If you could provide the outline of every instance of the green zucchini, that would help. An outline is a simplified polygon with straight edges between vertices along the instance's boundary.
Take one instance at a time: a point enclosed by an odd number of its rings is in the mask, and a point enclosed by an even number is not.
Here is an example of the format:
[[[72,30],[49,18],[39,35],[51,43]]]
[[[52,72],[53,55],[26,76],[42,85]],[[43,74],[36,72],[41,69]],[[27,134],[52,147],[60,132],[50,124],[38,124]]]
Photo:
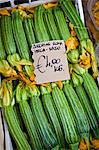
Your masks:
[[[74,67],[73,68],[76,73],[82,76],[83,80],[83,84],[82,84],[85,90],[85,91],[87,94],[89,98],[90,103],[95,113],[97,119],[99,122],[99,101],[98,103],[99,97],[99,90],[94,79],[93,78],[88,72],[89,71],[87,71],[79,66],[80,65],[76,64],[72,66]]]
[[[11,16],[3,16],[5,15],[1,16],[1,32],[4,45],[5,50],[8,56],[9,55],[16,53],[16,47],[13,35],[12,26]]]
[[[41,132],[41,136],[45,147],[47,149],[52,148],[57,145],[57,140],[54,133],[53,132],[51,128],[49,123],[48,122],[47,118],[43,109],[40,98],[39,97],[38,90],[36,86],[32,87],[30,94],[31,94],[31,96],[30,104],[32,111],[33,115],[37,121],[38,124]]]
[[[36,35],[37,37],[37,41],[40,42],[49,41],[50,39],[50,38],[46,29],[46,27],[44,23],[43,16],[44,10],[43,6],[37,6],[36,9],[34,16],[35,28]]]
[[[54,13],[57,26],[58,30],[60,34],[61,40],[62,38],[65,42],[66,41],[71,37],[70,32],[68,27],[68,23],[67,25],[66,20],[62,11],[59,7],[58,7],[54,9]]]
[[[53,101],[55,105],[56,106],[60,116],[62,124],[64,131],[66,142],[68,143],[72,150],[78,150],[79,140],[78,131],[77,133],[75,122],[71,111],[69,105],[63,92],[61,89],[59,89],[55,83],[53,83],[51,84],[52,88],[52,93]]]
[[[59,40],[60,38],[58,31],[58,30],[55,23],[54,16],[52,13],[52,10],[49,9],[45,11],[44,14],[46,24],[50,34],[52,40]]]
[[[12,106],[8,106],[4,108],[4,112],[5,118],[7,122],[9,130],[16,144],[18,149],[21,150],[28,149],[26,150],[31,150],[31,148],[25,137],[25,136],[21,129],[17,119],[14,111]]]
[[[63,10],[66,15],[67,17],[68,15],[68,17],[73,25],[74,25],[74,27],[77,33],[78,37],[80,41],[87,39],[89,39],[88,33],[87,30],[82,21],[73,4],[72,4],[71,0],[65,0],[67,1],[61,0],[59,2]],[[85,34],[82,34],[83,33]]]
[[[42,97],[42,102],[44,107],[45,113],[46,111],[47,118],[48,118],[51,125],[54,129],[53,129],[56,134],[57,139],[59,144],[61,147],[65,147],[65,144],[64,140],[65,142],[63,132],[59,121],[56,113],[55,110],[54,105],[53,107],[52,97],[48,89],[48,88],[41,86],[40,89],[41,89]]]
[[[5,50],[3,44],[3,42],[1,32],[1,18],[0,20],[0,61],[4,59],[6,59],[6,55]]]
[[[29,137],[30,139],[30,143],[32,147],[32,149],[37,150],[41,150],[42,148],[42,144],[40,140],[39,135],[38,136],[37,132],[34,122],[33,123],[34,119],[32,113],[32,112],[28,103],[27,100],[28,96],[27,98],[27,93],[26,88],[22,89],[23,88],[22,85],[23,87],[22,83],[20,83],[17,85],[16,94],[16,98],[17,102],[19,105],[20,112],[24,123]]]
[[[26,150],[31,150],[31,148],[22,130],[21,129],[19,122],[18,122],[16,114],[14,110],[15,101],[15,97],[13,97],[13,89],[12,82],[8,80],[9,81],[4,82],[4,84],[2,84],[1,88],[2,92],[0,96],[2,99],[2,105],[4,113],[5,118],[9,129],[11,135],[15,142],[18,149],[21,150],[28,149]]]
[[[86,72],[86,74],[85,72],[82,76],[84,81],[83,84],[83,86],[88,96],[89,96],[90,102],[95,113],[98,121],[99,121],[99,90],[93,78],[90,74]]]
[[[70,81],[65,81],[67,82],[64,82],[63,90],[67,99],[71,109],[73,112],[75,120],[77,124],[77,127],[82,139],[84,139],[86,142],[87,144],[89,141],[89,129],[90,131],[89,126],[89,124],[84,110],[79,100],[79,99],[72,86],[69,82]]]
[[[35,38],[33,28],[32,26],[33,22],[33,18],[32,18],[28,16],[26,17],[24,17],[23,21],[23,25],[26,36],[28,43],[28,44],[31,49],[32,45],[33,44],[35,43]]]
[[[21,17],[20,12],[14,11],[12,13],[12,26],[15,40],[17,47],[18,52],[20,56],[22,59],[26,59],[29,60],[30,59],[29,54],[30,56],[30,53],[28,45],[25,34],[23,27],[22,20],[22,15]]]
[[[80,84],[79,86],[75,87],[76,92],[83,107],[85,111],[85,112],[87,115],[89,122],[90,127],[94,134],[96,138],[99,138],[99,129],[97,120],[92,108],[89,102],[88,98],[84,89]]]

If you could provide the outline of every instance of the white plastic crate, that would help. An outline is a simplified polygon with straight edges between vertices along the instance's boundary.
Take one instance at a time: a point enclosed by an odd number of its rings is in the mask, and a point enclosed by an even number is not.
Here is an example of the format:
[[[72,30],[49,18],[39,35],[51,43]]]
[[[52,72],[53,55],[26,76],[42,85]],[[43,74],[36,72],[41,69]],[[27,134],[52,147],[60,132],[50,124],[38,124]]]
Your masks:
[[[35,5],[37,5],[42,4],[50,2],[57,2],[57,0],[35,0],[37,1],[34,0],[0,0],[1,7],[0,8],[2,9],[6,9],[4,8],[11,9],[9,8],[17,6],[16,1],[17,1],[21,4],[20,5],[24,6]],[[81,18],[84,24],[84,17],[82,4],[82,0],[72,0],[75,2],[75,6],[80,15]],[[8,6],[6,8],[6,5],[10,5]],[[23,2],[25,1],[25,3]]]
[[[9,134],[8,129],[6,123],[2,114],[2,110],[0,110],[0,150],[14,150],[12,146],[11,140]],[[0,5],[0,9],[5,9],[5,8],[9,9],[18,5],[15,5],[15,0],[0,0]],[[34,6],[41,4],[52,2],[57,2],[57,0],[40,0],[34,1],[32,0],[28,0],[28,3],[19,4],[23,6],[36,5]],[[82,0],[73,0],[75,4],[75,6],[77,10],[80,15],[81,18],[84,24],[84,16],[82,4]],[[1,75],[0,77],[0,84],[1,82]],[[25,0],[20,0],[20,2],[21,2]],[[1,6],[2,6],[4,7],[1,8]],[[9,7],[8,5],[9,3]],[[6,6],[7,4],[7,8]],[[1,134],[2,132],[2,136]]]
[[[0,8],[2,9],[7,8],[9,9],[9,8],[17,6],[18,2],[20,5],[26,6],[31,5],[36,5],[43,4],[47,2],[47,3],[50,2],[54,2],[58,0],[0,0],[1,5],[2,5],[5,7]],[[6,5],[10,5],[8,6],[6,7]],[[3,4],[5,3],[5,6]]]
[[[35,0],[37,1],[33,0],[25,0],[27,2],[25,3],[24,4],[24,0],[21,0],[20,1],[20,5],[24,6],[33,5],[37,5],[46,3],[51,2],[56,2],[59,0]],[[6,9],[4,8],[11,9],[9,8],[13,7],[17,6],[16,1],[18,0],[0,0],[0,4],[4,6],[1,6],[0,9]],[[80,15],[81,18],[84,24],[84,16],[82,4],[82,0],[72,0],[75,2],[75,6]],[[8,5],[9,4],[9,6],[5,6]]]

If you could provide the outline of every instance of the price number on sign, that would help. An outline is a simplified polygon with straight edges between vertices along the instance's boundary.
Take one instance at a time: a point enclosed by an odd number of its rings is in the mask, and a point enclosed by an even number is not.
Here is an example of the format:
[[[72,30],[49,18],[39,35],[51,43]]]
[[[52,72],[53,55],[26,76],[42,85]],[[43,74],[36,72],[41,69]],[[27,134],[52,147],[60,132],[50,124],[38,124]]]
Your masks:
[[[49,57],[44,55],[42,55],[38,58],[37,67],[36,67],[39,71],[39,72],[43,73],[46,72],[46,68],[47,70],[50,66],[52,68],[54,72],[60,71],[58,72],[63,71],[64,71],[63,66],[63,64],[61,64],[61,59],[59,58],[54,58],[50,60],[49,61]],[[44,67],[44,65],[45,65],[45,66]]]

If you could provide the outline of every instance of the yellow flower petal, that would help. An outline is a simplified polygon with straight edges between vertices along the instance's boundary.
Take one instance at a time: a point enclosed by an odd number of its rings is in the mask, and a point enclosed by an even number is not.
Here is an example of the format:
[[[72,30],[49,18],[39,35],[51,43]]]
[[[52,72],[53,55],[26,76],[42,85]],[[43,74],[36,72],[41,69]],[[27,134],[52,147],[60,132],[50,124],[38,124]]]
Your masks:
[[[50,3],[46,4],[43,4],[43,7],[46,9],[50,8],[55,7],[59,4],[57,3]]]
[[[4,9],[6,10],[0,10],[0,14],[3,15],[10,16],[10,12],[9,14],[8,10]]]
[[[83,68],[87,69],[91,67],[91,57],[89,53],[87,52],[86,52],[80,56],[80,66]]]
[[[70,37],[65,43],[65,44],[67,47],[67,53],[71,50],[76,49],[78,47],[79,43],[76,37]]]

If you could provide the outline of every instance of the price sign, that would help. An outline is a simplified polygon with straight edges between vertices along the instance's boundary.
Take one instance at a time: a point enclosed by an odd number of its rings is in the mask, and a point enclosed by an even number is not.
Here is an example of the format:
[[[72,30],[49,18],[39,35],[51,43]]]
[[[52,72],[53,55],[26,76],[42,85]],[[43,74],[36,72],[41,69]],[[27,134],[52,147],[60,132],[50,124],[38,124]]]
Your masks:
[[[34,72],[36,76],[35,81],[36,79],[37,84],[40,84],[45,83],[58,81],[62,80],[66,80],[70,79],[68,64],[67,57],[65,51],[65,45],[63,40],[57,40],[53,41],[50,41],[46,42],[38,43],[32,45],[32,49],[31,49],[33,53],[32,57],[34,61],[35,72],[34,70]]]

